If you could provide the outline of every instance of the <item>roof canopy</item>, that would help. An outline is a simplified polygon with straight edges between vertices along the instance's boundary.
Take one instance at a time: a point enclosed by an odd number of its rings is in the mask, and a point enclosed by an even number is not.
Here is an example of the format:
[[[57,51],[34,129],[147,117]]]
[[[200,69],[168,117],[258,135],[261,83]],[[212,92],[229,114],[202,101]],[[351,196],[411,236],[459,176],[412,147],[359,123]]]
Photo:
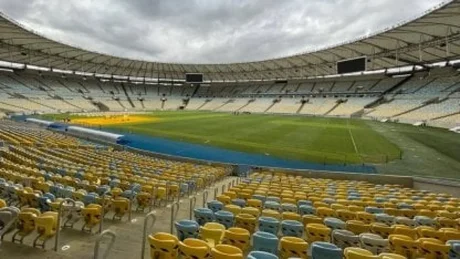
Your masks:
[[[205,81],[235,81],[304,78],[308,76],[315,76],[336,74],[336,61],[363,56],[367,56],[367,70],[377,70],[412,65],[420,65],[448,60],[460,59],[460,0],[454,0],[442,4],[413,20],[395,25],[373,35],[319,50],[280,58],[251,62],[220,64],[185,64],[144,61],[122,58],[86,50],[49,39],[25,28],[3,14],[0,15],[0,60],[17,63],[63,70],[77,71],[86,73],[148,78],[171,79],[185,79],[184,73],[203,73]]]

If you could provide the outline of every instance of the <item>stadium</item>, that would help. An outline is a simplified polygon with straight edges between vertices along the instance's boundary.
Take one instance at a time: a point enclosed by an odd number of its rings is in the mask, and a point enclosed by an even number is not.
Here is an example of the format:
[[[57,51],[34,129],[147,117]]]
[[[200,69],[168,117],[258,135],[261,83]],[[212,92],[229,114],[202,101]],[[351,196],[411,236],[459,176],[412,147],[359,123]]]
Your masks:
[[[352,40],[296,54],[253,61],[200,63],[154,61],[99,52],[43,35],[1,12],[0,20],[0,258],[251,258],[329,258],[334,259],[377,258],[460,258],[460,0],[453,0],[440,3],[414,18]]]

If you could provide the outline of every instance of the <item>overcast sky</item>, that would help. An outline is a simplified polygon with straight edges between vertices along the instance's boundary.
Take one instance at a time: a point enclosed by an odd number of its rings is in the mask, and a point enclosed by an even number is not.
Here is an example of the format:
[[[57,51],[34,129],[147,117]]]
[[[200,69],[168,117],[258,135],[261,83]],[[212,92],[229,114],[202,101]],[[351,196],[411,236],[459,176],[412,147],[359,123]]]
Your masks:
[[[442,2],[442,0],[261,0],[0,0],[0,9],[6,15],[52,39],[86,49],[119,56],[154,61],[196,63],[221,63],[260,60],[294,54],[356,38],[411,18]]]

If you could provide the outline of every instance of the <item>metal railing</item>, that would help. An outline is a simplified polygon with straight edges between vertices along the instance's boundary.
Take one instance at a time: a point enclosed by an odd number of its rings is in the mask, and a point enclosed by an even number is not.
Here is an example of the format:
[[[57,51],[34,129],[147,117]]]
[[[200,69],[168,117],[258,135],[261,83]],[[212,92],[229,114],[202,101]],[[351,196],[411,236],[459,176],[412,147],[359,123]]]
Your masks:
[[[170,225],[170,233],[173,234],[174,228],[174,223],[177,217],[180,206],[180,204],[179,202],[175,202],[171,204],[171,208]]]
[[[69,198],[66,198],[60,202],[59,207],[57,219],[57,227],[55,239],[54,251],[58,251],[59,242],[60,242],[61,223],[61,219],[63,211],[63,204],[65,203],[69,203],[73,205],[70,208],[74,209],[76,204],[75,201]]]
[[[151,211],[153,212],[148,213],[145,218],[144,220],[143,231],[142,241],[141,250],[141,259],[144,259],[145,257],[145,248],[147,240],[147,231],[148,229],[152,229],[156,221],[156,217],[155,212]],[[152,221],[151,225],[148,228],[148,222],[150,218]]]
[[[116,234],[116,233],[110,230],[106,230],[101,233],[98,236],[95,243],[94,252],[94,259],[99,259],[100,242],[101,242],[104,237],[108,236],[111,238],[107,248],[105,252],[103,253],[102,258],[103,259],[107,258],[109,253],[113,246],[116,240],[117,235]]]
[[[208,190],[203,190],[203,194],[202,207],[205,207],[207,202],[208,196],[209,195]]]
[[[193,212],[194,209],[196,204],[196,200],[197,200],[196,196],[193,196],[189,197],[189,219],[192,220]]]

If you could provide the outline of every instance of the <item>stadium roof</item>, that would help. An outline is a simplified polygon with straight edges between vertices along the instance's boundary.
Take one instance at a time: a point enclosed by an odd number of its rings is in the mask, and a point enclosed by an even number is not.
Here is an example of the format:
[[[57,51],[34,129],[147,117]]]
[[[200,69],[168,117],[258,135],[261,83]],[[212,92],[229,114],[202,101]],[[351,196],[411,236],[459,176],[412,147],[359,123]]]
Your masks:
[[[452,0],[444,3],[426,12],[417,18],[394,26],[368,36],[322,49],[280,58],[251,62],[219,64],[186,64],[136,60],[118,57],[83,49],[46,38],[37,33],[27,29],[4,14],[0,14],[0,60],[16,63],[62,70],[78,71],[83,73],[125,76],[133,78],[185,79],[184,73],[203,73],[205,81],[236,81],[304,78],[310,76],[331,75],[336,74],[336,61],[363,56],[367,56],[367,70],[375,70],[414,65],[420,65],[456,59],[460,59],[460,0]]]

